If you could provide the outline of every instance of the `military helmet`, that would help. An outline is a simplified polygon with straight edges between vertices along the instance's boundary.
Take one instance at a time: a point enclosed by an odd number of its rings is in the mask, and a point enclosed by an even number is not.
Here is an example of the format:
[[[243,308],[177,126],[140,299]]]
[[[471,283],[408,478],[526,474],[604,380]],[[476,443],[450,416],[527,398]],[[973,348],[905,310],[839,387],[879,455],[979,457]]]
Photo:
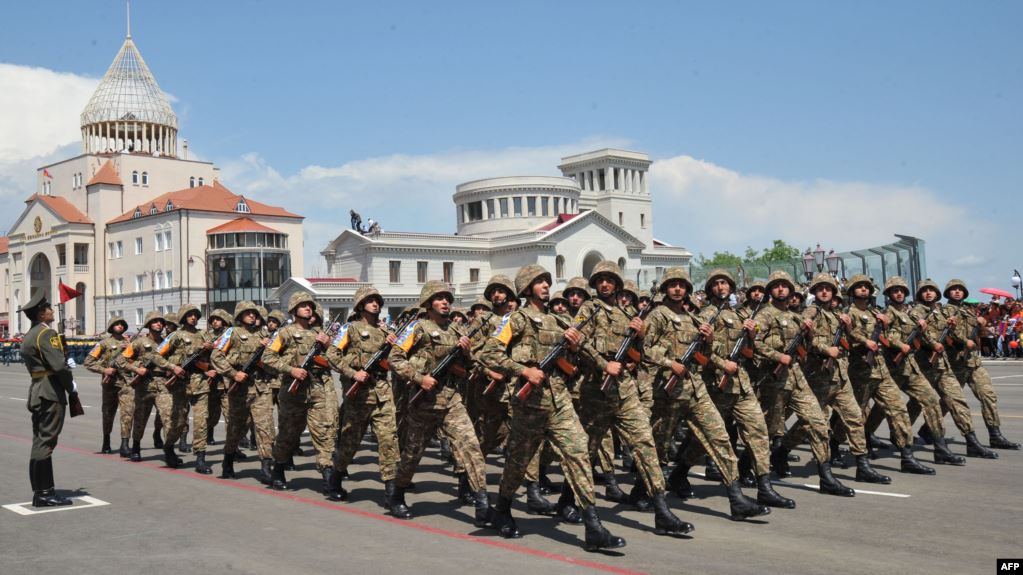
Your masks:
[[[662,304],[664,299],[664,293],[662,292],[658,292],[654,297],[652,301],[652,305],[656,306],[657,305]]]
[[[461,307],[452,307],[450,314],[451,316],[460,315],[464,321],[468,321],[468,317],[465,308]]]
[[[281,310],[273,310],[268,313],[267,320],[275,320],[279,326],[284,326],[287,322],[287,318]]]
[[[353,298],[353,309],[359,310],[366,299],[373,297],[377,297],[382,304],[383,300],[382,296],[376,288],[372,286],[361,286],[356,292]]]
[[[659,293],[666,293],[667,285],[674,280],[681,280],[686,287],[687,298],[692,293],[693,288],[688,271],[682,267],[669,267],[664,272],[661,278],[659,288]]]
[[[217,308],[210,313],[210,318],[217,318],[223,321],[225,325],[229,325],[232,323],[233,319],[230,313],[225,310],[221,308]]]
[[[853,297],[852,292],[857,285],[866,284],[870,290],[869,296],[873,296],[875,293],[875,287],[872,279],[868,276],[864,274],[855,274],[847,281],[845,292],[846,296]]]
[[[787,283],[791,292],[796,291],[795,285],[790,275],[785,270],[776,270],[769,275],[766,285],[764,285],[765,291],[770,292],[774,285],[778,283]]]
[[[113,329],[114,325],[120,323],[124,325],[124,329],[122,332],[127,330],[129,326],[126,321],[122,316],[113,316],[108,320],[106,330],[109,333],[113,333]]]
[[[751,291],[758,288],[762,291],[766,292],[766,280],[755,278],[751,280],[750,279],[748,287],[745,288],[745,293],[748,297]]]
[[[156,321],[165,322],[164,316],[158,311],[154,310],[146,314],[144,319],[143,326],[148,328],[152,322]]]
[[[431,280],[426,282],[421,290],[419,302],[419,307],[426,308],[430,308],[430,300],[437,296],[446,294],[453,300],[453,295],[447,283],[439,280]]]
[[[731,293],[734,293],[736,288],[736,284],[734,279],[728,271],[722,268],[718,268],[711,271],[704,285],[704,290],[710,294],[711,289],[711,285],[716,279],[723,278],[729,283],[731,289]]]
[[[545,278],[549,284],[552,281],[550,273],[542,266],[538,264],[530,264],[523,267],[517,272],[515,280],[515,293],[520,296],[527,295],[527,291],[537,279]]]
[[[936,292],[941,293],[939,286],[932,280],[929,278],[921,280],[917,283],[916,290],[914,295],[914,299],[918,301],[922,301],[921,292],[926,288],[932,288]]]
[[[599,261],[593,268],[588,283],[589,287],[596,289],[596,282],[600,275],[610,275],[616,283],[618,291],[624,287],[624,281],[618,264],[609,260]]]
[[[484,290],[484,298],[488,301],[492,301],[492,297],[493,293],[497,288],[502,287],[506,289],[510,295],[515,295],[517,292],[514,282],[508,276],[501,274],[497,274],[492,276]]]
[[[165,324],[172,325],[170,324],[177,326],[179,323],[177,314],[173,312],[167,312],[163,317]]]
[[[312,294],[305,291],[300,291],[290,295],[288,302],[288,313],[293,314],[298,306],[303,303],[311,303],[315,308],[315,299]]]
[[[966,286],[965,282],[959,279],[951,279],[947,283],[943,292],[943,296],[947,299],[949,299],[948,292],[954,287],[958,287],[962,289],[964,293],[963,299],[969,298],[969,292]]]
[[[796,290],[791,293],[789,297],[790,299],[795,298],[799,298],[800,302],[805,302],[807,298],[805,293],[801,291]],[[837,296],[837,291],[836,294]]]
[[[489,301],[485,297],[479,296],[473,303],[470,307],[470,311],[475,311],[481,308],[488,311],[492,311],[492,307]]]
[[[177,317],[181,323],[184,323],[187,315],[191,313],[195,313],[199,315],[197,319],[202,317],[202,312],[196,305],[189,303],[181,305],[177,312]]]
[[[548,304],[549,306],[552,305],[557,301],[561,301],[567,305],[567,298],[565,298],[563,290],[560,290],[553,293],[550,297]]]
[[[630,279],[625,280],[625,281],[621,291],[631,294],[638,303],[640,290],[638,286],[635,282]]]
[[[892,276],[886,281],[883,292],[887,297],[890,291],[897,288],[904,289],[907,295],[910,293],[909,287],[905,280],[900,276]]]
[[[259,314],[257,305],[253,301],[247,300],[241,300],[236,304],[233,315],[236,322],[240,321],[241,316],[246,312],[251,311],[255,313],[258,317]]]
[[[261,305],[256,306],[257,313],[259,317],[264,322],[268,314],[268,309]]]
[[[313,309],[313,318],[312,318],[314,322],[318,321],[321,325],[325,324],[326,313],[324,307],[318,302],[314,302]]]
[[[578,290],[583,295],[585,300],[589,300],[591,296],[587,279],[580,276],[577,276],[572,278],[568,281],[564,290],[563,291],[566,299],[570,290]]]
[[[810,282],[809,291],[811,293],[815,293],[816,289],[821,285],[826,285],[830,286],[835,294],[838,294],[840,290],[838,285],[834,278],[828,273],[822,272],[815,275]]]

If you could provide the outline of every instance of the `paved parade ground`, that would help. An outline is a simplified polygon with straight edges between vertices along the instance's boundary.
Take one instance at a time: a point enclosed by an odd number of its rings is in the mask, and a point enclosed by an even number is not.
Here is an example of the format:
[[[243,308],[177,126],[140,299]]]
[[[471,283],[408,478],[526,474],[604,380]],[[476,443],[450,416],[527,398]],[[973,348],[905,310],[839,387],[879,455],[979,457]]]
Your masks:
[[[183,454],[187,466],[175,471],[165,468],[148,432],[143,442],[143,462],[132,464],[115,455],[100,455],[99,379],[81,368],[75,370],[87,415],[68,421],[53,460],[59,493],[77,498],[74,506],[28,515],[0,507],[0,572],[5,575],[63,573],[218,573],[345,573],[619,573],[995,573],[996,558],[1023,557],[1020,533],[1023,526],[1023,451],[1001,451],[999,461],[970,459],[965,467],[938,466],[937,477],[899,474],[898,460],[887,453],[875,465],[895,480],[889,486],[864,486],[853,481],[854,469],[836,469],[836,476],[859,491],[853,499],[819,495],[808,449],[803,449],[793,477],[776,486],[779,492],[798,501],[795,511],[776,509],[762,521],[731,522],[721,487],[692,477],[697,499],[684,503],[669,495],[669,503],[681,518],[697,525],[690,538],[659,537],[652,533],[653,517],[597,500],[606,527],[629,542],[621,553],[589,554],[581,549],[582,526],[559,525],[554,519],[525,515],[524,501],[514,507],[523,539],[509,541],[471,526],[471,509],[454,505],[456,483],[433,449],[429,449],[407,498],[416,517],[410,522],[391,519],[380,505],[383,495],[373,452],[361,451],[345,484],[351,501],[337,504],[324,500],[318,492],[321,481],[310,458],[298,458],[299,470],[287,475],[294,491],[275,493],[257,483],[255,453],[238,466],[239,480],[219,480],[222,442],[209,451],[216,474],[204,477],[191,470],[192,454]],[[31,432],[25,401],[29,381],[21,364],[0,368],[0,505],[9,506],[32,499],[27,473]],[[1014,441],[1023,440],[1023,362],[986,362],[998,394],[1004,434]],[[980,439],[988,443],[977,402],[966,390]],[[965,444],[946,417],[953,452],[965,454]],[[500,469],[491,455],[488,482],[495,494]],[[930,450],[921,450],[920,460],[931,462]],[[226,436],[222,424],[216,431],[218,441]]]

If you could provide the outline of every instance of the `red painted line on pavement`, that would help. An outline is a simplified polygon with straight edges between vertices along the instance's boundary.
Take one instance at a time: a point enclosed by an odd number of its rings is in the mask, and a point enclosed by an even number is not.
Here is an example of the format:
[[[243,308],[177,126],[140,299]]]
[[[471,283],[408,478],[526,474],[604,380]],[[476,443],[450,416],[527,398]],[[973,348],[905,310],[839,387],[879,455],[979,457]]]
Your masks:
[[[102,454],[79,448],[57,445],[58,450],[95,457],[174,474],[194,480],[201,480],[232,488],[315,506],[321,508],[385,522],[395,525],[477,544],[503,549],[509,551],[621,575],[649,575],[644,572],[626,569],[606,564],[594,562],[508,543],[501,540],[492,540],[400,519],[389,516],[349,507],[340,506],[332,502],[310,499],[286,492],[274,491],[262,485],[258,486],[241,483],[236,480],[223,479],[209,475],[196,474],[193,469],[170,469],[161,464],[146,462],[127,462],[115,454]],[[0,433],[0,437],[25,443],[31,443],[31,438]]]

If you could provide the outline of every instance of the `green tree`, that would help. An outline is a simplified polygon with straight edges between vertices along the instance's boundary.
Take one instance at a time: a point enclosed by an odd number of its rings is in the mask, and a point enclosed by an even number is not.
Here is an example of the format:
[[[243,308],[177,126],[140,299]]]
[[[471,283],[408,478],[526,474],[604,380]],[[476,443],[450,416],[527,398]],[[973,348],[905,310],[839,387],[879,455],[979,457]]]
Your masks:
[[[784,240],[776,239],[771,247],[765,248],[758,259],[763,262],[785,261],[800,257],[802,252],[797,248],[791,245],[787,244]]]
[[[727,251],[721,252],[715,251],[712,257],[708,259],[702,253],[698,256],[697,260],[700,266],[707,267],[722,267],[729,268],[741,264],[743,260],[739,256]]]

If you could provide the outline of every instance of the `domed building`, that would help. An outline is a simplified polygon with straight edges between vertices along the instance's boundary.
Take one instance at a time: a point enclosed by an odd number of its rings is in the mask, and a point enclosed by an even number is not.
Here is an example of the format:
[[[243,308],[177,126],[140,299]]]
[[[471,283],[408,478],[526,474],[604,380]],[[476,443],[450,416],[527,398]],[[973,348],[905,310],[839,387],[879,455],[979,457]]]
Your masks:
[[[328,278],[290,278],[274,297],[283,302],[297,290],[311,291],[334,314],[350,310],[355,290],[370,283],[379,289],[391,314],[417,301],[423,282],[438,278],[450,284],[458,305],[468,306],[482,293],[488,279],[499,272],[513,277],[521,266],[536,262],[550,270],[557,290],[573,276],[588,276],[597,261],[616,260],[626,276],[647,290],[666,267],[690,265],[691,252],[655,239],[653,229],[653,207],[646,177],[651,161],[645,153],[613,149],[603,149],[564,158],[558,167],[563,176],[506,176],[473,181],[458,185],[452,197],[455,208],[455,234],[386,231],[363,233],[347,228],[323,249]]]
[[[4,294],[0,316],[0,331],[15,333],[28,331],[27,318],[13,311],[40,289],[53,301],[59,281],[85,294],[67,304],[65,323],[70,335],[103,332],[108,316],[122,315],[132,328],[139,327],[148,311],[168,312],[187,302],[231,309],[240,298],[263,301],[295,270],[302,270],[302,216],[233,193],[219,181],[219,169],[211,163],[188,158],[187,141],[178,139],[178,118],[136,46],[129,29],[124,42],[80,116],[82,151],[78,156],[38,168],[35,189],[5,238],[0,238],[0,266],[5,268]]]

